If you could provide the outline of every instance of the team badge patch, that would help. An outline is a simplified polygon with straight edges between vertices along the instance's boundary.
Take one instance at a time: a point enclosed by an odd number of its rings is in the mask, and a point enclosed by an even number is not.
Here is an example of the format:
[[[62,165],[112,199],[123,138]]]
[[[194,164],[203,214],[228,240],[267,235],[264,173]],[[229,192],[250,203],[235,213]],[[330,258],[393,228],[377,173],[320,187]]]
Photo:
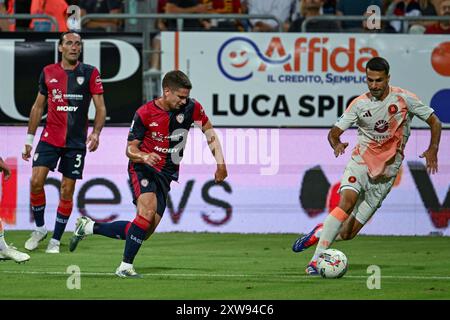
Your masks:
[[[34,157],[34,161],[38,161],[37,160],[39,156],[39,153],[35,153]]]
[[[150,182],[146,179],[142,179],[141,181],[141,185],[144,187],[147,187],[149,183]]]
[[[82,85],[84,82],[85,78],[82,76],[78,76],[76,79],[77,83],[80,85]]]
[[[356,178],[355,176],[351,176],[348,178],[348,182],[353,183],[355,183],[357,179]]]
[[[383,120],[380,120],[375,123],[375,125],[374,130],[379,133],[383,133],[387,131],[389,127],[389,125],[387,121]]]
[[[398,109],[398,107],[394,104],[392,104],[390,105],[388,110],[390,114],[394,114],[397,113]]]
[[[181,113],[177,115],[176,118],[177,122],[181,123],[179,124],[183,123],[184,119],[184,114]]]
[[[52,97],[53,95],[52,100],[53,102],[57,101],[60,102],[64,102],[63,97],[62,91],[59,89],[53,89],[52,92]]]

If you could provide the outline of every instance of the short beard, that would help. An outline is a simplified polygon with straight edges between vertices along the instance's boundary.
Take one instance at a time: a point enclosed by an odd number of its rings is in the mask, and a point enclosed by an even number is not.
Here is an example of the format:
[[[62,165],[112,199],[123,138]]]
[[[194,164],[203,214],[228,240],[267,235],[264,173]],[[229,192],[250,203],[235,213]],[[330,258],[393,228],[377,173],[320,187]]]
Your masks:
[[[74,65],[78,62],[78,58],[76,59],[66,58],[67,62],[72,65]]]

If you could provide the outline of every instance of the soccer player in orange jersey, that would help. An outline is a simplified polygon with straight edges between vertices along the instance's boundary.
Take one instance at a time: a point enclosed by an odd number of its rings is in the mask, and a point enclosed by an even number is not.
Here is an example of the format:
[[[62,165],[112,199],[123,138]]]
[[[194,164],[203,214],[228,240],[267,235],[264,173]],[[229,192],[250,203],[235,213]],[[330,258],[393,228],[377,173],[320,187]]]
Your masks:
[[[368,61],[366,68],[367,82],[369,91],[353,100],[342,116],[335,124],[329,132],[328,139],[336,157],[343,154],[348,146],[348,142],[341,142],[340,137],[344,131],[353,125],[358,126],[358,142],[353,151],[352,156],[345,169],[340,188],[340,201],[337,207],[328,215],[323,224],[319,224],[308,234],[297,239],[293,246],[293,252],[300,252],[317,243],[316,250],[306,270],[306,274],[317,275],[316,261],[319,255],[336,240],[348,240],[354,238],[369,219],[381,205],[384,199],[390,191],[394,183],[404,157],[403,152],[411,131],[411,123],[414,116],[418,117],[429,125],[431,132],[431,137],[429,147],[420,157],[425,159],[428,172],[432,174],[436,173],[438,169],[438,151],[441,133],[441,124],[433,109],[421,102],[417,96],[406,90],[396,87],[390,86],[389,64],[384,58],[376,57]]]

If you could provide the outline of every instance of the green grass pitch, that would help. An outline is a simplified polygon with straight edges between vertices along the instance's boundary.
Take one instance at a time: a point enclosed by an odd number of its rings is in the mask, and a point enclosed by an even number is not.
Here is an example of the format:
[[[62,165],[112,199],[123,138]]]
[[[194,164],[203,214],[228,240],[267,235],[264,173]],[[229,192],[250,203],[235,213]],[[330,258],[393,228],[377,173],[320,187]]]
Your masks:
[[[351,241],[335,243],[333,247],[343,251],[349,259],[349,270],[342,279],[326,279],[304,275],[304,269],[312,254],[312,249],[296,254],[291,251],[291,245],[298,235],[292,234],[228,234],[206,233],[156,233],[142,246],[134,264],[137,272],[143,275],[143,279],[122,279],[115,276],[114,271],[120,263],[125,241],[96,236],[92,236],[80,242],[76,252],[70,253],[67,245],[71,233],[66,233],[62,239],[61,254],[54,255],[45,253],[48,237],[36,251],[30,253],[32,259],[24,264],[17,264],[11,261],[0,262],[0,299],[91,299],[210,300],[245,300],[362,299],[450,299],[450,237],[396,237],[360,236]],[[371,265],[378,265],[381,271],[380,289],[368,289],[367,285],[369,274],[366,269]],[[5,231],[6,240],[21,249],[30,231]],[[80,289],[68,289],[69,275],[67,268],[72,265],[78,266],[81,272]]]

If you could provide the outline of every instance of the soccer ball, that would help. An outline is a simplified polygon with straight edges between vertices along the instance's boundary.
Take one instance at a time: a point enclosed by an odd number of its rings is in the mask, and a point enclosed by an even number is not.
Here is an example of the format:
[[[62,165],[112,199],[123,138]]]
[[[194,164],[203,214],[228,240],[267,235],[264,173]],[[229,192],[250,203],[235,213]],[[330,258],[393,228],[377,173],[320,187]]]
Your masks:
[[[348,260],[345,254],[339,250],[333,249],[327,249],[319,255],[317,262],[317,268],[320,275],[324,278],[339,278],[343,276],[346,272],[348,268]]]

